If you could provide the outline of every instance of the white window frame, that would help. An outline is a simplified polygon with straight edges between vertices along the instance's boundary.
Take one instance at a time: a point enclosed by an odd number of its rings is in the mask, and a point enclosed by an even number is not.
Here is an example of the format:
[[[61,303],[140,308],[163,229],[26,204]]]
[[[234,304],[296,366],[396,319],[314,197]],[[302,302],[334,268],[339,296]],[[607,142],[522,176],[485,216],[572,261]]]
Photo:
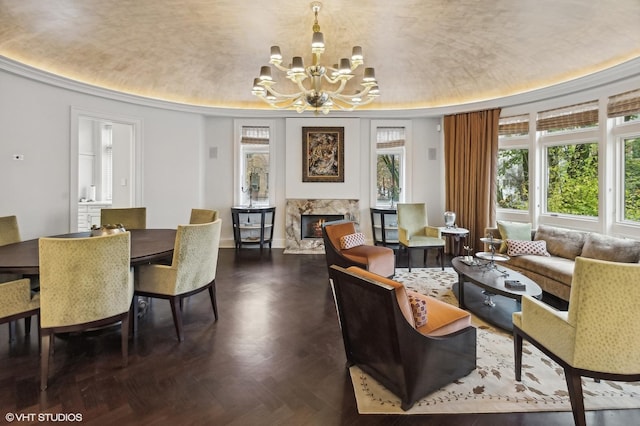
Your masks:
[[[615,156],[614,195],[615,193],[614,202],[615,208],[612,227],[613,233],[617,235],[632,235],[636,237],[640,236],[640,222],[629,221],[624,219],[624,168],[625,158],[624,141],[631,138],[640,137],[640,120],[636,120],[628,122],[623,122],[623,116],[610,119],[612,125],[611,136],[612,140],[615,140]]]
[[[539,217],[541,223],[560,226],[565,226],[569,228],[578,228],[588,230],[599,231],[600,218],[604,215],[601,209],[602,204],[599,200],[599,211],[597,217],[574,215],[548,211],[547,203],[548,185],[548,178],[547,149],[554,146],[573,145],[589,143],[597,143],[599,151],[599,162],[598,166],[600,175],[603,168],[603,155],[600,142],[599,127],[592,128],[557,132],[539,132],[537,148],[539,152],[541,176],[540,211]],[[600,184],[603,180],[599,179],[599,199],[600,201],[604,190]]]
[[[401,169],[399,175],[399,186],[401,189],[397,203],[409,202],[411,191],[411,183],[410,176],[412,176],[411,153],[411,146],[412,124],[411,120],[372,120],[370,126],[370,206],[377,208],[389,208],[391,203],[377,204],[377,159],[379,153],[401,154]],[[405,134],[405,142],[403,147],[397,147],[380,150],[377,149],[377,132],[378,128],[387,128],[389,127],[400,127],[404,128]]]
[[[269,127],[269,147],[268,149],[269,155],[268,200],[258,203],[254,202],[253,205],[262,207],[275,205],[276,197],[276,166],[277,160],[275,146],[276,135],[275,122],[272,120],[254,120],[236,119],[234,123],[234,206],[248,206],[243,203],[243,188],[244,184],[243,151],[241,146],[242,132],[243,127]]]

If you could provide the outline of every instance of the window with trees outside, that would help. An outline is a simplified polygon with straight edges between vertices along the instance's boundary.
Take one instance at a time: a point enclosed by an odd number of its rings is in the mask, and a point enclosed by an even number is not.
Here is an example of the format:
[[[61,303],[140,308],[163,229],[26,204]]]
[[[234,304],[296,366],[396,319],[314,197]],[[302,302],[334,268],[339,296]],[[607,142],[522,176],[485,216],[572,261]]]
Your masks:
[[[499,122],[499,137],[500,147],[498,153],[497,192],[497,202],[498,208],[528,211],[529,205],[529,150],[527,146],[528,140],[529,125],[528,116],[502,117]]]
[[[266,126],[241,126],[240,151],[240,174],[239,178],[240,184],[240,201],[242,205],[249,206],[265,206],[269,204],[270,196],[269,180],[270,166],[270,127]]]
[[[404,127],[376,127],[376,205],[393,207],[395,203],[402,201],[404,198],[402,192],[404,177],[405,155],[405,142],[406,132]]]
[[[537,130],[540,136],[539,140],[544,150],[544,190],[545,212],[551,214],[574,215],[588,217],[599,217],[599,187],[598,172],[599,160],[597,127],[598,123],[598,101],[585,103],[538,113]]]
[[[623,139],[624,157],[624,171],[623,180],[624,192],[623,220],[628,221],[640,222],[640,133],[634,137]],[[640,115],[635,117],[637,119]]]

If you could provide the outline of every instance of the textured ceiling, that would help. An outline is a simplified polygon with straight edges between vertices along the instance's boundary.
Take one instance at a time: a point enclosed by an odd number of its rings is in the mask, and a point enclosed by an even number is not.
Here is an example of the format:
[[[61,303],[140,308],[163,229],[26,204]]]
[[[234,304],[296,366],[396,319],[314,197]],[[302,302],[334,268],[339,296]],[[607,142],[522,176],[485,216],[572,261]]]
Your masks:
[[[437,107],[488,100],[526,92],[582,77],[640,57],[640,0],[369,0],[365,1],[325,0],[318,19],[328,45],[322,61],[329,65],[337,62],[340,57],[350,56],[352,45],[362,45],[367,66],[375,67],[382,94],[369,108],[379,110]],[[285,61],[300,55],[309,63],[313,17],[309,1],[295,0],[67,0],[0,0],[0,55],[39,69],[85,83],[127,93],[187,104],[228,108],[269,108],[251,95],[251,84],[261,65],[267,65],[270,45],[280,45]],[[276,86],[284,92],[286,82]]]

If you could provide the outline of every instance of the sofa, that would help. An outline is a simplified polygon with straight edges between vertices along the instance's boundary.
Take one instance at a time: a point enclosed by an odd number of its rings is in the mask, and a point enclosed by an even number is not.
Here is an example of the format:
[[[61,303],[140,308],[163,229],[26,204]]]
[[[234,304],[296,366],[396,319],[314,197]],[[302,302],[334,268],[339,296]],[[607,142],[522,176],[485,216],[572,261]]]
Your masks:
[[[615,262],[634,263],[640,262],[640,241],[609,236],[593,232],[580,231],[545,225],[541,225],[534,231],[529,224],[517,222],[498,221],[497,227],[485,228],[485,235],[504,240],[501,246],[496,250],[509,256],[509,260],[499,262],[525,275],[536,282],[545,292],[567,302],[569,301],[575,258],[579,256]]]

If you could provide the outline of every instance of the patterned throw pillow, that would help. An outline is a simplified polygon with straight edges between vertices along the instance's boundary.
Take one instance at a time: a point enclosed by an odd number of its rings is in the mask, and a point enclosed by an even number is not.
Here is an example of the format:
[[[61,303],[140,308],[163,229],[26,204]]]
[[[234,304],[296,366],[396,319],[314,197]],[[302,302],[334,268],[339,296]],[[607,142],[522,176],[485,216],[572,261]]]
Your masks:
[[[359,246],[364,245],[365,241],[365,237],[363,233],[355,233],[346,235],[340,237],[340,249],[348,249]]]
[[[415,327],[418,328],[426,324],[427,324],[427,306],[425,301],[409,294],[407,296],[409,300],[411,307],[415,323]]]
[[[506,242],[508,247],[507,254],[509,256],[514,256],[527,255],[550,256],[546,249],[546,241],[542,240],[532,241],[514,240],[508,239]]]

